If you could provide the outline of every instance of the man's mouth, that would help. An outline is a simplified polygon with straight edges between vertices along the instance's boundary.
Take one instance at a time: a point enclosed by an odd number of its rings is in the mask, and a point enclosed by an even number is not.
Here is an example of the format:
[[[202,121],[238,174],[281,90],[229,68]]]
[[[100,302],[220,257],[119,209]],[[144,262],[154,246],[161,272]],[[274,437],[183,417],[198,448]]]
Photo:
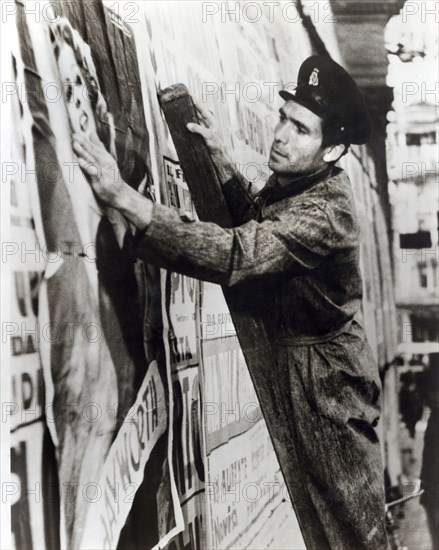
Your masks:
[[[286,155],[283,154],[275,148],[273,146],[272,148],[272,152],[273,152],[278,156],[282,156],[280,157],[286,158]]]

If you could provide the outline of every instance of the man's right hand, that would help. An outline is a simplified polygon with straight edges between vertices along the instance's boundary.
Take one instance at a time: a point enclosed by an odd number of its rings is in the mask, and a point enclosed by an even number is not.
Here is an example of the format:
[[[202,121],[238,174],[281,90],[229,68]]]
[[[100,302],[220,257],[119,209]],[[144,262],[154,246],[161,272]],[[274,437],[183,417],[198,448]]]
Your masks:
[[[218,174],[223,184],[235,175],[236,171],[234,164],[228,157],[225,151],[225,146],[221,139],[218,127],[213,113],[208,109],[193,99],[199,118],[203,124],[187,123],[187,129],[192,132],[201,135],[204,139],[209,150],[213,161],[218,171]]]

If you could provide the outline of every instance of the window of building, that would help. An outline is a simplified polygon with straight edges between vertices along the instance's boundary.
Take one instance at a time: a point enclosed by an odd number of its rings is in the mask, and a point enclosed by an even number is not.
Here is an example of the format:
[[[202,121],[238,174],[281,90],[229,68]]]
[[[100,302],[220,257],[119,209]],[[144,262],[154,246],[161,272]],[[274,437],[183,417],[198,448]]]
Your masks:
[[[418,231],[417,233],[405,234],[400,234],[400,248],[407,249],[420,249],[424,248],[426,249],[431,248],[432,242],[431,235],[429,231]]]
[[[439,319],[432,316],[430,317],[413,314],[410,317],[412,329],[412,342],[435,342],[439,341]]]
[[[424,145],[433,144],[437,143],[436,132],[432,132],[424,133],[406,133],[406,144],[409,146],[417,146]]]

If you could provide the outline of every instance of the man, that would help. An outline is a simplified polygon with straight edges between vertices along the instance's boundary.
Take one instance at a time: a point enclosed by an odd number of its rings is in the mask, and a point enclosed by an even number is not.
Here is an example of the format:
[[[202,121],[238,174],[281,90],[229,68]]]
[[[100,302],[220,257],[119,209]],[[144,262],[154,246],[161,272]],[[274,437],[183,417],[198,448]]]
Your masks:
[[[300,68],[296,93],[279,92],[284,101],[275,131],[269,161],[273,175],[259,194],[235,171],[227,159],[216,136],[213,118],[201,109],[205,125],[188,125],[189,129],[204,136],[223,181],[223,192],[234,221],[235,228],[224,229],[212,223],[185,220],[168,207],[151,202],[114,177],[113,160],[97,141],[74,137],[74,146],[81,166],[90,179],[94,190],[103,201],[119,209],[138,229],[136,253],[141,259],[187,275],[236,289],[248,311],[257,308],[271,343],[275,364],[277,385],[273,394],[284,412],[289,435],[282,444],[296,454],[300,471],[286,473],[285,478],[294,501],[300,488],[300,501],[308,511],[305,518],[298,515],[309,548],[347,550],[387,548],[384,514],[383,473],[379,443],[374,430],[379,418],[381,390],[377,367],[362,328],[354,318],[361,305],[362,285],[359,263],[359,229],[351,187],[346,173],[334,165],[351,144],[366,143],[370,133],[370,123],[360,91],[345,70],[329,58],[312,56]],[[313,526],[303,525],[311,516]],[[98,172],[92,163],[100,164]]]

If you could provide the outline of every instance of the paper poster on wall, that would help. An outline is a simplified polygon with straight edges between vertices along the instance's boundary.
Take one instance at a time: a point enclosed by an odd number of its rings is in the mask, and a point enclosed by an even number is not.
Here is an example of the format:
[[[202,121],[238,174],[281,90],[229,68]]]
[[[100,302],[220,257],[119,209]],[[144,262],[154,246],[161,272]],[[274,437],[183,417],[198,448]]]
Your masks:
[[[173,426],[174,437],[173,468],[185,526],[184,532],[180,533],[172,539],[167,547],[168,550],[183,550],[188,547],[194,550],[200,550],[206,547],[206,497],[205,492],[206,470],[206,460],[203,427],[204,420],[202,392],[202,376],[200,366],[190,366],[175,370],[173,374],[174,415]]]
[[[27,105],[20,103],[18,94],[13,94],[11,114],[14,131],[10,141],[12,166],[11,175],[7,182],[10,188],[10,240],[4,247],[4,268],[8,269],[9,292],[10,302],[9,316],[3,324],[3,343],[8,347],[9,359],[10,389],[8,401],[3,403],[3,426],[10,426],[10,460],[11,478],[4,486],[3,503],[11,505],[11,541],[14,548],[54,547],[59,546],[59,487],[55,465],[55,453],[48,427],[53,418],[47,405],[40,353],[41,344],[48,333],[47,328],[39,323],[39,290],[48,258],[47,251],[39,246],[28,190],[33,183],[35,162],[33,156],[32,133],[32,117]],[[12,34],[12,73],[17,90],[24,83],[24,68],[19,51],[18,36]]]
[[[208,548],[232,548],[237,546],[251,548],[250,544],[246,545],[242,542],[248,535],[248,531],[257,532],[267,518],[281,503],[289,498],[283,478],[276,461],[273,460],[273,447],[264,422],[257,422],[252,428],[236,438],[227,445],[227,452],[220,448],[213,451],[208,458],[208,467],[210,474],[207,481],[206,502],[209,507]],[[251,544],[257,544],[257,537]]]
[[[233,548],[258,528],[268,516],[288,496],[264,419],[240,349],[235,337],[211,339],[203,342],[205,439],[207,460],[206,501],[209,513],[208,532],[208,546],[214,548]]]
[[[98,203],[78,166],[71,145],[72,132],[98,136],[112,156],[125,181],[153,199],[154,193],[150,172],[149,134],[145,122],[135,46],[131,31],[98,2],[84,4],[55,2],[51,4],[57,16],[39,25],[27,17],[23,5],[17,2],[17,22],[25,88],[34,93],[28,105],[33,121],[32,136],[38,204],[33,200],[32,208],[38,209],[43,226],[38,245],[61,260],[49,269],[46,263],[40,289],[40,304],[48,319],[48,336],[41,344],[48,399],[53,410],[52,439],[56,446],[57,466],[60,487],[70,484],[71,493],[60,492],[60,517],[52,519],[60,525],[61,546],[80,548],[98,547],[111,548],[131,546],[152,547],[178,528],[174,513],[180,505],[175,497],[172,463],[169,459],[171,400],[170,369],[163,340],[162,285],[160,270],[133,260],[131,253],[132,229],[119,213]],[[47,94],[50,85],[61,93],[57,101],[51,101]],[[145,514],[150,518],[146,529],[138,527]]]

